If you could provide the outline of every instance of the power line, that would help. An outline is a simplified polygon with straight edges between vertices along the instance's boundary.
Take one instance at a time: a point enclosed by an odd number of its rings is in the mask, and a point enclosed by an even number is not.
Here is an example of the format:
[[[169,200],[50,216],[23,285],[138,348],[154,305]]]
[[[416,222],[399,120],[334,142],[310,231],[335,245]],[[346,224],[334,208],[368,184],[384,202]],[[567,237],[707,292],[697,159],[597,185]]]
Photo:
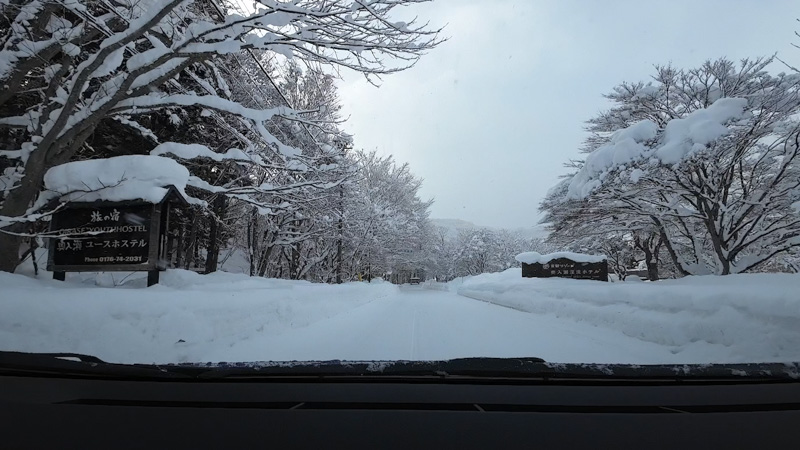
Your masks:
[[[285,96],[269,74],[266,69],[255,55],[252,49],[247,49],[247,51],[253,59],[257,66],[260,68],[264,75],[276,90],[280,96],[283,100],[286,106],[293,109],[293,107],[286,96]],[[217,4],[216,0],[208,0],[224,20],[225,14],[221,7]],[[244,9],[241,9],[239,12],[245,13]]]
[[[286,96],[257,57],[252,49],[247,49],[247,51],[257,66],[262,72],[266,78],[275,89],[286,106],[291,109],[295,109],[294,107]],[[322,150],[320,145],[313,133],[312,134],[305,123],[300,123],[301,128],[306,132],[318,149]],[[209,0],[209,2],[217,11],[221,18],[223,18],[227,15],[219,5],[216,0]],[[242,14],[249,14],[246,10],[246,5],[240,0],[235,0],[238,6],[234,7]]]

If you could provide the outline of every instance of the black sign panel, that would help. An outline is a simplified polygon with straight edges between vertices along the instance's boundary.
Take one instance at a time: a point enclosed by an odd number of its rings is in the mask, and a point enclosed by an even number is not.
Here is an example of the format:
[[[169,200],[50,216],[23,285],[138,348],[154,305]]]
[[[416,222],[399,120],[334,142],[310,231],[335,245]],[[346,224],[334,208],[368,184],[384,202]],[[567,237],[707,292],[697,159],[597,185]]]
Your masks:
[[[536,278],[561,277],[566,278],[608,281],[608,270],[607,261],[603,261],[598,263],[588,263],[578,262],[565,258],[561,258],[553,260],[546,264],[530,264],[522,263],[522,276],[529,278],[535,277]]]
[[[154,206],[147,204],[141,205],[121,205],[102,207],[88,207],[70,208],[57,212],[52,218],[51,231],[63,237],[52,238],[51,263],[55,268],[59,266],[90,266],[147,265],[149,259],[151,218]]]

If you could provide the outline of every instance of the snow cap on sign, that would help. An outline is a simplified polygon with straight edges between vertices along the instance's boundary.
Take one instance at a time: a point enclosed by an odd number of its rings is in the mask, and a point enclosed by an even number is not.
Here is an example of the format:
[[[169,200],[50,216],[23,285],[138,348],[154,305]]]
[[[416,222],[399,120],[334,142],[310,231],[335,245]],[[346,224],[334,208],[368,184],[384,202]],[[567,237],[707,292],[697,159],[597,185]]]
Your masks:
[[[187,200],[185,189],[190,175],[188,169],[172,159],[158,156],[140,155],[127,155],[109,158],[72,162],[53,167],[44,176],[45,187],[50,198],[57,197],[64,201],[88,202],[95,201],[122,201],[141,200],[152,203],[162,202],[172,186]]]
[[[516,255],[515,259],[519,262],[529,264],[546,264],[553,260],[563,258],[582,263],[596,263],[601,262],[607,259],[605,255],[593,255],[570,252],[556,252],[544,255],[537,252],[526,252]]]

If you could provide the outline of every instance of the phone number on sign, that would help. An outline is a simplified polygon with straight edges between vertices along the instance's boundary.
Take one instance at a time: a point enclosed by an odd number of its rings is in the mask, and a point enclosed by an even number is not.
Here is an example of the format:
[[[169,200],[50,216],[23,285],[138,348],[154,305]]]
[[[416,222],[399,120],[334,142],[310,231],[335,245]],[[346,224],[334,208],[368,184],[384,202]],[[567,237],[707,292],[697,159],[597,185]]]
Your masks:
[[[85,258],[86,262],[126,262],[135,263],[142,262],[143,258],[142,256],[111,256],[107,257],[90,258],[90,257]]]

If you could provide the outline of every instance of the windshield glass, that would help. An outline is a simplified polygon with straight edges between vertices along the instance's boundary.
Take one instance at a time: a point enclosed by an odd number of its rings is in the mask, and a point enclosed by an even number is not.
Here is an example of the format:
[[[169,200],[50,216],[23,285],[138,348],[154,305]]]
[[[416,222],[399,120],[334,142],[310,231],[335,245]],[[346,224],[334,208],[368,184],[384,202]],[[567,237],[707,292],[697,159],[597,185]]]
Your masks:
[[[800,362],[800,63],[799,10],[793,2],[426,0],[161,1],[23,0],[0,3],[0,298],[0,351],[80,353],[119,363],[165,363],[340,360],[439,360],[469,357],[537,357],[553,363],[678,364]]]

